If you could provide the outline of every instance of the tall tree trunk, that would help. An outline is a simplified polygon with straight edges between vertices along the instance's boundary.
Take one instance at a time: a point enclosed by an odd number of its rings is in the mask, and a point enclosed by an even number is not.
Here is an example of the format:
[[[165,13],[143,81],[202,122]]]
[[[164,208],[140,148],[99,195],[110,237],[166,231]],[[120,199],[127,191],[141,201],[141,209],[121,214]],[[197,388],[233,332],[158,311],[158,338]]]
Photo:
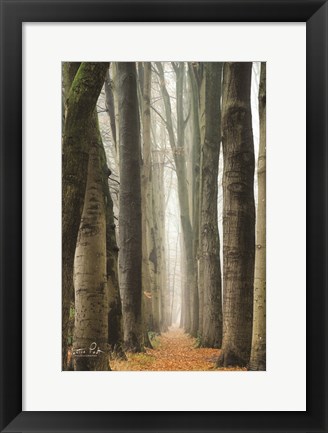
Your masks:
[[[151,293],[152,288],[151,262],[149,259],[151,249],[150,240],[151,223],[152,219],[150,177],[151,179],[151,153],[150,130],[150,103],[151,81],[151,71],[149,62],[143,64],[139,61],[138,66],[138,89],[139,103],[142,120],[142,154],[141,177],[141,194],[142,216],[142,290],[142,311],[144,330],[144,344],[148,347],[152,347],[148,332],[153,330],[152,305]]]
[[[217,206],[218,186],[218,173],[221,135],[220,114],[221,85],[222,63],[211,62],[205,64],[205,123],[204,140],[201,145],[202,156],[201,163],[201,200],[200,237],[200,263],[204,296],[204,307],[201,341],[202,346],[209,347],[221,347],[222,337],[222,303],[220,257],[220,244],[219,240]]]
[[[134,62],[119,62],[118,66],[119,82],[119,101],[120,123],[119,128],[120,134],[119,138],[120,154],[120,200],[119,233],[120,245],[119,258],[121,273],[120,281],[123,299],[124,346],[127,351],[136,352],[143,351],[143,334],[141,308],[142,296],[142,238],[140,168],[140,144],[139,121],[137,93],[136,67]]]
[[[107,165],[106,156],[99,130],[98,131],[98,138],[101,145],[100,154],[100,158],[102,178],[102,185],[105,198],[106,230],[106,269],[109,307],[108,316],[108,342],[111,356],[126,359],[123,349],[123,328],[122,307],[119,288],[118,275],[118,250],[115,231],[116,227],[114,218],[113,201],[109,191],[108,178],[111,174],[111,172]]]
[[[67,345],[70,305],[74,295],[73,280],[73,266],[75,249],[82,211],[87,177],[88,155],[91,142],[88,129],[89,123],[105,78],[106,71],[109,67],[109,63],[98,63],[89,62],[81,64],[72,84],[67,97],[65,107],[65,121],[62,148],[62,367],[65,371],[67,364]]]
[[[223,273],[224,277],[223,338],[222,351],[218,362],[219,366],[237,365],[244,366],[249,362],[252,334],[253,297],[255,239],[254,171],[254,152],[250,98],[252,63],[225,63],[224,70],[223,99],[223,112],[222,121],[224,166],[223,179]]]
[[[258,198],[256,239],[255,262],[254,285],[253,333],[250,366],[250,370],[266,370],[266,63],[262,61],[261,68],[259,95],[260,138],[257,176],[258,174]]]
[[[168,318],[168,301],[166,273],[165,242],[165,232],[164,209],[164,179],[163,177],[164,173],[163,166],[164,164],[162,152],[156,152],[156,156],[154,156],[152,175],[154,196],[153,195],[154,210],[153,208],[154,218],[154,228],[156,251],[157,279],[157,283],[158,291],[157,295],[159,299],[160,330],[165,333],[169,327]]]
[[[106,227],[105,200],[103,188],[103,176],[100,155],[102,151],[102,144],[97,124],[98,120],[96,111],[89,126],[93,138],[89,154],[88,173],[84,205],[75,254],[74,271],[75,303],[75,320],[73,350],[74,358],[74,370],[101,371],[109,370],[108,353],[108,294],[106,264]],[[91,352],[100,350],[95,354]]]

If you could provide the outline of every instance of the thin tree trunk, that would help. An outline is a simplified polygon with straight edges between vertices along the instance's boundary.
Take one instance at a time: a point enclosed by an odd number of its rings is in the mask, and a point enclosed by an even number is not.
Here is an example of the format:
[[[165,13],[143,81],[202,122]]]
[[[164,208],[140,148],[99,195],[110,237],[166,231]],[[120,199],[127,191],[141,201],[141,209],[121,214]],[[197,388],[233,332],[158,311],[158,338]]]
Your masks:
[[[224,162],[223,185],[224,200],[223,207],[223,270],[224,278],[223,341],[221,355],[218,362],[219,366],[237,365],[244,366],[249,362],[252,334],[255,233],[254,176],[254,152],[250,98],[252,63],[225,63],[224,72],[222,129],[223,133],[223,150]]]
[[[106,71],[109,67],[109,63],[100,63],[86,62],[80,66],[69,91],[65,106],[65,120],[62,149],[62,367],[65,371],[67,364],[67,344],[69,321],[70,305],[74,295],[73,280],[73,270],[74,256],[78,232],[81,218],[87,178],[88,156],[91,142],[88,129],[89,123],[105,78]]]
[[[203,314],[203,296],[202,287],[200,283],[199,266],[199,242],[200,238],[199,234],[200,216],[200,185],[201,175],[200,171],[201,157],[201,142],[200,119],[200,102],[199,73],[200,64],[189,63],[189,73],[192,92],[192,115],[193,137],[192,155],[193,175],[192,179],[193,201],[192,211],[193,215],[193,238],[194,260],[194,274],[195,278],[194,297],[194,306],[193,319],[191,334],[198,337],[202,336]]]
[[[220,114],[221,85],[222,63],[212,62],[205,64],[205,120],[204,140],[201,145],[202,154],[201,165],[201,207],[200,230],[200,262],[204,301],[203,324],[202,328],[201,343],[203,347],[221,347],[222,337],[222,305],[221,282],[220,245],[218,227],[217,202],[218,190],[218,173],[221,135]]]
[[[152,294],[153,276],[151,271],[152,263],[149,259],[152,248],[151,235],[152,207],[152,200],[150,180],[151,178],[151,160],[150,113],[151,79],[151,67],[149,62],[145,62],[142,66],[139,62],[138,74],[139,82],[140,105],[142,114],[143,143],[142,154],[141,179],[141,192],[142,214],[142,250],[143,254],[142,266],[143,306],[144,338],[145,346],[152,347],[148,334],[149,331],[153,331],[152,305],[151,292]]]
[[[254,287],[253,331],[251,356],[250,363],[250,370],[266,370],[266,63],[262,61],[261,68],[259,95],[260,138],[258,162],[258,197],[257,222],[255,260]]]
[[[141,209],[140,162],[140,140],[136,72],[135,63],[131,62],[118,62],[119,85],[120,139],[119,137],[120,155],[120,200],[119,233],[120,244],[119,261],[121,272],[120,282],[123,295],[123,308],[124,340],[125,350],[132,352],[138,352],[143,351],[143,333],[141,307],[142,299],[142,232]]]

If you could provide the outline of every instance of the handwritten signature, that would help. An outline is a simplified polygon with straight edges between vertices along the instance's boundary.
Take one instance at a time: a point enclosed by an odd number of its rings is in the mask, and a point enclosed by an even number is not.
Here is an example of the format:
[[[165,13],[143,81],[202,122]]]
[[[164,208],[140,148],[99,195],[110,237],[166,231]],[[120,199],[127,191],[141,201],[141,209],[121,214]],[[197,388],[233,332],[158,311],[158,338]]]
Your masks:
[[[94,343],[91,343],[89,348],[82,348],[73,350],[73,356],[78,357],[97,357],[100,353],[104,353],[98,346],[96,342],[92,342]]]

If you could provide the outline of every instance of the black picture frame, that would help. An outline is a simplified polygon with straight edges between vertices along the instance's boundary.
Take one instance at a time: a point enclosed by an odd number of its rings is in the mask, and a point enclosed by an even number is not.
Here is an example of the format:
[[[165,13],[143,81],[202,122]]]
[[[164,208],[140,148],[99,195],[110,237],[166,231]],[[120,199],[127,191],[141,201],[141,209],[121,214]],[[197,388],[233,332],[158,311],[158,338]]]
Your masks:
[[[197,0],[157,1],[125,0],[115,1],[69,0],[65,1],[1,0],[1,185],[1,282],[0,387],[1,431],[10,432],[207,432],[328,432],[327,411],[327,270],[327,112],[328,8],[327,1],[319,0]],[[307,155],[307,235],[307,410],[303,412],[22,412],[22,109],[22,22],[103,22],[307,22],[307,91]],[[286,359],[286,369],[293,368],[293,360]]]

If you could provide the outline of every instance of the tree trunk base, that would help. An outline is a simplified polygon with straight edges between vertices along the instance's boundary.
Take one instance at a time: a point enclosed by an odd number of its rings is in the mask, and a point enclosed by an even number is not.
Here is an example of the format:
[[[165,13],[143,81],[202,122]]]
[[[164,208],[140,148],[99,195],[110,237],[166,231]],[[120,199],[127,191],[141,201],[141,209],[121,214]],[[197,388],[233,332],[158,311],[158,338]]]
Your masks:
[[[236,354],[231,350],[222,350],[220,355],[217,361],[216,367],[245,367],[247,363],[241,357]]]
[[[113,359],[119,360],[126,361],[128,360],[126,355],[121,345],[119,344],[110,349],[110,357],[111,361]]]
[[[76,357],[73,362],[74,364],[74,371],[111,371],[111,369],[109,365],[109,359],[107,354],[103,355],[102,355],[95,357]]]
[[[250,361],[250,364],[248,368],[248,371],[266,371],[266,361],[264,360],[260,360],[262,361]]]

